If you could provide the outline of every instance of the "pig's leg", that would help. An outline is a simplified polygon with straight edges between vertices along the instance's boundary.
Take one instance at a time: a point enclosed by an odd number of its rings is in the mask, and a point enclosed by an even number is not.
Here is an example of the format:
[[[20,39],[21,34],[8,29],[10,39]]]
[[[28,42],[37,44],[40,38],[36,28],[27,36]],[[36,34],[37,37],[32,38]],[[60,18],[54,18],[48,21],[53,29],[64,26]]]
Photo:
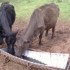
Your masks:
[[[39,45],[43,44],[42,43],[41,41],[42,39],[43,31],[40,31],[39,40]]]
[[[45,37],[46,36],[48,35],[48,29],[46,29]]]
[[[55,27],[56,26],[52,27],[52,34],[51,39],[54,37]]]

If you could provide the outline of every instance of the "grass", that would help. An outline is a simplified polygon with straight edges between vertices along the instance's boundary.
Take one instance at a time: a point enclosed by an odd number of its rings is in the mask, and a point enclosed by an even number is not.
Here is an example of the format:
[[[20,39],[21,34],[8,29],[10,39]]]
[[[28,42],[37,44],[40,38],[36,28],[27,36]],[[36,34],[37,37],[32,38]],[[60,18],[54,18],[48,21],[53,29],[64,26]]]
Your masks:
[[[38,7],[47,3],[49,3],[53,1],[54,0],[7,0],[12,2],[11,3],[15,6],[16,14],[17,16],[15,17],[20,18],[26,21],[28,19],[29,19],[30,16],[34,9]],[[59,5],[60,11],[60,17],[58,18],[65,20],[70,20],[69,16],[70,18],[70,0],[68,3],[67,0],[64,0],[64,2],[59,2],[58,4],[57,0],[54,1],[54,2]]]
[[[70,10],[70,4],[66,3],[61,3],[59,4],[58,4],[60,8],[60,19],[69,20],[70,20],[70,12],[69,14]]]

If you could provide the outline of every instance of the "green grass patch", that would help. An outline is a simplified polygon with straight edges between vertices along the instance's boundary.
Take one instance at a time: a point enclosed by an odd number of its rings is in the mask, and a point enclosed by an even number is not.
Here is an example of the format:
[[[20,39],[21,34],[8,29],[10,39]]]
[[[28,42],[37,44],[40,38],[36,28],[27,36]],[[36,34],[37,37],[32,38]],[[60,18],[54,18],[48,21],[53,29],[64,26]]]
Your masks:
[[[58,6],[59,4],[60,12],[60,19],[69,20],[70,20],[70,4],[66,3],[59,3]]]
[[[16,13],[16,17],[19,18],[23,19],[24,20],[30,19],[29,18],[32,13],[34,9],[47,3],[53,2],[59,5],[60,11],[60,17],[58,18],[65,20],[70,20],[70,0],[64,0],[62,3],[61,0],[7,0],[10,1],[15,7]]]

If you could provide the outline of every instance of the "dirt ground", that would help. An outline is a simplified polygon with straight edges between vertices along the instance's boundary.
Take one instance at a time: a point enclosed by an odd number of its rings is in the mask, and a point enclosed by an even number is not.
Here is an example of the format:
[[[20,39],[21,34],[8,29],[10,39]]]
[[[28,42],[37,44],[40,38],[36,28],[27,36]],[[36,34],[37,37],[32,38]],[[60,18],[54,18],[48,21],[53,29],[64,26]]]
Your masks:
[[[40,50],[50,52],[54,52],[69,53],[70,55],[70,21],[60,21],[60,19],[57,23],[55,31],[55,36],[52,40],[51,37],[51,35],[52,33],[50,29],[48,36],[46,38],[45,35],[43,35],[42,44],[40,47],[38,44],[38,37],[34,40],[33,41],[32,47],[29,47],[33,49]],[[12,61],[8,61],[8,59],[4,58],[6,57],[0,54],[0,70],[28,70],[26,66],[25,65],[21,65],[16,63]],[[22,40],[24,33],[24,31],[27,25],[26,22],[19,20],[20,21],[15,21],[15,24],[13,26],[13,31],[17,31],[18,29],[17,39],[17,43],[16,41],[15,47],[16,47],[21,50],[20,48],[22,47],[22,42],[23,44]],[[5,47],[6,45],[7,44],[4,44],[1,46],[0,47]],[[34,69],[29,69],[32,70],[38,70],[40,69],[32,68]],[[44,70],[46,69],[41,69]],[[53,68],[52,70],[54,70]]]
[[[66,21],[62,20],[64,21],[59,20],[56,25],[55,33],[55,37],[52,39],[51,40],[51,35],[52,33],[50,29],[49,33],[47,37],[44,36],[46,35],[43,35],[42,44],[41,46],[38,45],[38,41],[39,42],[37,37],[34,41],[33,39],[33,43],[31,48],[44,51],[51,52],[55,52],[68,53],[70,54],[70,21]],[[13,30],[16,30],[14,31],[19,30],[17,37],[16,47],[17,45],[19,48],[20,44],[22,44],[22,40],[21,40],[24,34],[24,31],[27,25],[25,22],[21,22],[19,21],[17,22],[16,20],[14,27],[13,25]],[[43,33],[45,34],[45,32]]]

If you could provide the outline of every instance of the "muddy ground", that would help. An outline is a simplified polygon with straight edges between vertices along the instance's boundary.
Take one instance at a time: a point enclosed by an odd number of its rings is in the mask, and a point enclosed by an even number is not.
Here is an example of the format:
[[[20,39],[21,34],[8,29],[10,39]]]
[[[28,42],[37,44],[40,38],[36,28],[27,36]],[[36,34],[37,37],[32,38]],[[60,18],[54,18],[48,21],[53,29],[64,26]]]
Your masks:
[[[42,45],[40,47],[38,44],[39,41],[37,40],[39,40],[38,37],[33,40],[32,48],[31,46],[30,48],[44,51],[51,52],[55,52],[68,53],[70,54],[70,21],[65,21],[59,20],[56,25],[55,34],[55,36],[52,40],[51,37],[52,33],[50,28],[47,38],[46,36],[45,38],[45,32],[44,32],[42,41]],[[20,20],[16,20],[13,26],[13,31],[17,31],[18,29],[17,39],[17,43],[16,41],[15,47],[18,47],[19,50],[22,46],[22,40],[24,33],[24,31],[28,24],[25,22]],[[5,42],[2,46],[1,44],[0,47],[6,47],[6,46]]]
[[[48,36],[46,38],[45,35],[43,35],[42,44],[40,47],[38,44],[38,37],[35,39],[33,41],[32,47],[29,47],[33,49],[40,50],[50,52],[54,52],[69,53],[70,55],[70,21],[60,21],[60,19],[57,23],[55,31],[55,36],[52,40],[51,38],[51,34],[52,34],[50,29]],[[17,36],[17,41],[15,45],[15,48],[16,46],[18,50],[16,54],[19,54],[17,53],[21,51],[22,43],[23,43],[22,40],[24,33],[24,31],[27,25],[26,22],[19,20],[20,21],[15,21],[15,24],[13,26],[13,31],[15,31],[19,30]],[[23,66],[13,62],[14,61],[10,61],[6,63],[3,62],[6,60],[5,57],[4,58],[1,54],[0,57],[1,55],[0,60],[0,70],[29,70],[25,68],[27,67],[25,67]],[[5,42],[2,46],[0,46],[1,47],[6,47],[6,46]],[[38,70],[36,69],[32,68],[34,69],[29,69],[31,70]],[[53,68],[52,70],[54,70]]]
[[[59,20],[56,25],[55,33],[55,37],[52,39],[51,40],[51,35],[52,33],[50,28],[49,33],[47,37],[45,37],[45,32],[44,32],[42,41],[42,45],[40,47],[38,44],[38,37],[33,40],[32,48],[31,46],[30,48],[44,51],[51,52],[55,52],[68,53],[70,54],[70,21]],[[21,46],[22,42],[22,40],[21,40],[24,34],[24,31],[27,25],[26,22],[21,22],[19,21],[14,23],[16,24],[13,26],[13,30],[16,30],[14,31],[19,30],[17,37],[16,47],[17,45],[18,47]]]

